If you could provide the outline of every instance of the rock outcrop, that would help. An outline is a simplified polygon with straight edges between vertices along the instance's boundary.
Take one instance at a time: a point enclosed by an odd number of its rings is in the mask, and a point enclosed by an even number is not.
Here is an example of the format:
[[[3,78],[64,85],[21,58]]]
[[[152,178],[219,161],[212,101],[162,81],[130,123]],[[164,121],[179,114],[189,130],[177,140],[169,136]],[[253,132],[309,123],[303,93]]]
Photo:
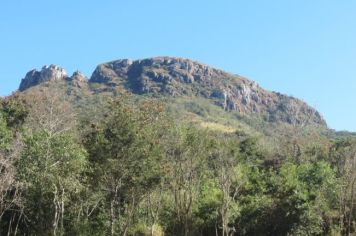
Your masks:
[[[42,67],[41,71],[38,71],[34,69],[27,73],[24,79],[22,79],[19,89],[21,91],[23,91],[29,88],[45,82],[52,81],[56,81],[60,80],[67,79],[67,74],[65,70],[55,65],[47,65]]]
[[[325,122],[321,116],[316,110],[300,100],[295,98],[262,89],[257,83],[240,76],[231,74],[191,60],[179,58],[167,57],[156,57],[147,59],[131,61],[127,59],[114,61],[99,65],[95,70],[89,81],[91,83],[96,83],[103,84],[109,87],[115,87],[120,86],[124,89],[127,89],[136,94],[157,94],[171,96],[189,96],[193,97],[197,96],[206,98],[212,100],[216,105],[220,106],[227,111],[237,111],[242,114],[259,114],[265,120],[276,122],[280,121],[295,124],[303,124],[314,123],[325,125]]]
[[[22,91],[45,82],[52,81],[66,81],[69,86],[71,85],[76,94],[80,90],[85,90],[93,93],[127,91],[140,95],[145,94],[150,94],[162,96],[194,98],[197,97],[204,98],[228,112],[232,111],[242,115],[255,115],[266,121],[273,122],[284,122],[292,124],[317,124],[326,126],[325,121],[317,111],[302,101],[298,99],[278,93],[267,91],[262,88],[255,82],[241,76],[232,74],[188,59],[169,57],[157,57],[140,60],[130,60],[128,59],[118,60],[98,65],[89,80],[79,71],[75,72],[71,77],[68,77],[64,69],[54,65],[44,66],[41,71],[33,70],[27,73],[20,85],[19,90]]]
[[[74,87],[81,88],[85,87],[88,83],[88,79],[87,78],[83,73],[79,71],[75,71],[71,77],[70,76],[69,80]]]
[[[177,91],[169,91],[169,85],[178,83],[182,84],[186,83],[201,82],[206,82],[222,76],[227,73],[187,59],[166,57],[157,57],[148,59],[132,61],[127,59],[119,60],[99,65],[94,72],[90,79],[90,82],[100,83],[104,83],[110,86],[115,86],[122,83],[122,80],[129,80],[128,82],[132,84],[131,89],[138,93],[146,93],[152,91],[150,90],[159,85],[160,90],[156,92],[179,92]]]
[[[88,83],[88,79],[84,74],[79,71],[75,71],[72,76],[69,77],[64,69],[58,66],[54,65],[45,65],[39,72],[35,69],[28,72],[25,77],[21,82],[18,90],[23,91],[27,89],[41,84],[46,82],[57,81],[64,81],[70,83],[74,87],[81,88],[85,87]]]

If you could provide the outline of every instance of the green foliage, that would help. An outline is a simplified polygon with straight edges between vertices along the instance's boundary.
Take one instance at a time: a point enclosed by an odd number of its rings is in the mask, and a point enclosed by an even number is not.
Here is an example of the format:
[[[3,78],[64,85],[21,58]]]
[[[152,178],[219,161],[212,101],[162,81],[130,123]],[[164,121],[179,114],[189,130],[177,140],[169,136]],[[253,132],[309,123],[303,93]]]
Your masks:
[[[7,150],[9,147],[10,142],[12,139],[12,133],[10,129],[9,129],[6,121],[3,117],[1,113],[0,114],[0,149],[3,150]]]
[[[87,166],[86,155],[85,150],[75,142],[75,139],[69,135],[65,134],[53,136],[46,132],[42,132],[27,135],[24,142],[25,146],[18,164],[18,179],[26,186],[25,201],[25,213],[29,219],[27,223],[30,227],[22,230],[31,232],[40,235],[48,235],[57,230],[64,233],[64,226],[71,225],[74,215],[67,214],[63,211],[71,206],[74,195],[80,193],[82,189],[83,174]]]
[[[158,134],[152,129],[153,123],[157,115],[150,110],[143,111],[143,107],[138,113],[135,107],[118,101],[113,103],[110,110],[106,117],[101,123],[92,126],[92,130],[86,135],[85,142],[89,155],[89,160],[91,164],[93,171],[91,178],[94,185],[102,187],[99,191],[103,197],[102,202],[102,211],[98,215],[106,213],[111,216],[105,219],[110,223],[104,225],[107,232],[125,234],[129,231],[136,208],[144,195],[160,182],[160,169],[157,163],[161,156],[157,143],[154,139]]]
[[[334,172],[328,163],[322,161],[314,163],[304,163],[300,165],[289,163],[285,164],[281,169],[279,179],[278,186],[281,197],[281,203],[284,209],[284,213],[287,221],[292,227],[289,233],[296,235],[304,235],[308,234],[315,235],[321,235],[325,231],[324,224],[328,219],[330,211],[336,203],[337,195],[336,196],[337,181]]]
[[[24,122],[26,118],[28,113],[27,108],[22,100],[18,99],[16,96],[12,98],[0,99],[0,150],[4,151],[8,151],[10,147],[10,143],[13,139],[17,130],[21,127]]]
[[[14,97],[3,99],[1,99],[0,103],[1,113],[2,115],[9,127],[16,129],[20,127],[25,121],[26,118],[28,114],[28,110],[26,104],[25,106],[25,102],[16,95],[12,96]]]
[[[0,214],[0,232],[12,235],[37,235],[179,235],[189,236],[198,235],[278,235],[346,235],[354,233],[355,212],[354,203],[356,142],[352,139],[334,141],[317,140],[312,142],[301,135],[283,136],[285,140],[273,147],[268,147],[281,139],[267,140],[257,132],[252,132],[241,123],[230,123],[230,117],[237,114],[228,114],[219,118],[215,113],[217,108],[203,102],[176,101],[181,105],[172,108],[179,118],[180,107],[197,117],[197,123],[205,119],[234,127],[242,127],[235,132],[216,132],[183,122],[175,122],[167,117],[162,104],[150,99],[144,100],[123,96],[110,102],[96,98],[87,103],[106,105],[82,114],[79,126],[72,125],[70,131],[65,125],[70,121],[58,120],[62,125],[54,132],[35,124],[23,126],[26,121],[27,110],[23,103],[15,100],[2,101],[0,116],[1,179],[11,187],[0,191]],[[8,156],[16,162],[16,166],[3,162]],[[8,182],[5,173],[16,180]],[[77,103],[81,108],[89,104]],[[51,118],[50,126],[57,123]],[[30,112],[37,111],[33,107]]]

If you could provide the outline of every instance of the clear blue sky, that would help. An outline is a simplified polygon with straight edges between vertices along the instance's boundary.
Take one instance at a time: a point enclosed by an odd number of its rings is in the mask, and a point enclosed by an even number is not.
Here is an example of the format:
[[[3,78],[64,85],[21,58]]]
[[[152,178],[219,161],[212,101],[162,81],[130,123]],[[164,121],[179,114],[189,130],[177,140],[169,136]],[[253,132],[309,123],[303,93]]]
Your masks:
[[[356,131],[356,1],[350,0],[337,1],[333,0],[217,0],[103,0],[99,1],[87,0],[0,0],[0,95],[7,95],[17,89],[21,78],[31,69],[41,67],[45,64],[57,64],[63,67],[70,73],[77,69],[90,76],[96,65],[103,62],[121,58],[130,58],[135,59],[163,55],[191,58],[250,78],[269,90],[277,91],[298,97],[320,110],[332,129]]]

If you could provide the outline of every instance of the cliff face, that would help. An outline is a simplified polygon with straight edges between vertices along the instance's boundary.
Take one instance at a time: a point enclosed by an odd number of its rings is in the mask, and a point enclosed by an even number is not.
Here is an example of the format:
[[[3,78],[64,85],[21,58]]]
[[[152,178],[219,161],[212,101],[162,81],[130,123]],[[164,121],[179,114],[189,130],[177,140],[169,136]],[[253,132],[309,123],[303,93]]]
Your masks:
[[[243,115],[257,115],[263,117],[266,121],[275,122],[279,121],[294,124],[313,124],[326,125],[320,114],[314,109],[298,99],[277,93],[265,90],[253,81],[246,78],[228,73],[222,70],[218,69],[187,59],[168,57],[158,57],[133,61],[128,59],[118,60],[98,65],[88,81],[80,72],[76,72],[69,78],[65,71],[57,66],[52,65],[43,67],[41,71],[33,70],[27,73],[25,78],[22,81],[19,90],[22,91],[30,87],[49,81],[55,81],[62,80],[71,81],[71,85],[81,88],[89,82],[90,87],[100,87],[92,92],[98,93],[112,90],[118,88],[126,90],[138,95],[151,94],[174,97],[188,97],[192,99],[196,97],[203,98],[208,100],[226,111],[236,111]]]
[[[262,88],[255,82],[240,76],[231,74],[188,59],[165,57],[158,57],[133,61],[125,59],[102,64],[97,67],[89,81],[91,83],[99,83],[114,87],[120,86],[136,94],[158,94],[177,97],[181,96],[198,97],[203,97],[212,101],[226,111],[237,111],[242,114],[255,114],[264,116],[269,121],[280,121],[295,124],[303,124],[314,123],[325,125],[325,122],[319,113],[314,109],[298,99],[277,93],[267,91]]]
[[[26,75],[22,80],[19,87],[19,91],[23,91],[27,89],[47,82],[64,81],[70,81],[74,87],[81,87],[85,85],[87,83],[87,79],[82,73],[78,71],[74,72],[72,76],[68,76],[66,71],[62,68],[58,66],[51,64],[52,65],[47,65],[42,67],[41,71],[37,71],[36,69],[29,71]]]
[[[23,91],[30,87],[32,87],[45,82],[50,81],[61,80],[67,78],[67,74],[65,70],[55,65],[50,65],[48,66],[43,66],[41,70],[42,71],[33,70],[29,71],[26,75],[24,79],[22,79],[19,89],[21,91]]]

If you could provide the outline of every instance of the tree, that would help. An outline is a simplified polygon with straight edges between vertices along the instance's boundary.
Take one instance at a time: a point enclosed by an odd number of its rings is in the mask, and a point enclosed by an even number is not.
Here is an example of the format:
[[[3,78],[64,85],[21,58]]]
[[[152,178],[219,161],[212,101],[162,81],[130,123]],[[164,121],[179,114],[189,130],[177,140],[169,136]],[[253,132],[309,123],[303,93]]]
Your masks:
[[[238,146],[236,141],[229,140],[223,137],[218,137],[216,143],[217,146],[213,155],[213,160],[215,174],[217,177],[218,186],[221,195],[220,200],[220,205],[218,209],[219,214],[221,219],[221,230],[222,228],[221,236],[228,236],[233,235],[236,231],[235,227],[232,227],[237,216],[238,212],[238,203],[237,198],[240,190],[246,180],[244,178],[242,174],[241,166],[239,163],[239,154]]]
[[[341,232],[345,235],[349,235],[353,233],[355,229],[355,212],[356,176],[356,142],[351,139],[347,140],[342,140],[335,142],[330,151],[330,158],[332,163],[336,166],[337,176],[340,184],[339,201],[339,219],[340,217],[339,223]]]
[[[206,133],[198,130],[191,126],[184,127],[173,126],[169,138],[165,144],[166,161],[165,163],[167,188],[171,191],[173,206],[172,212],[174,217],[173,228],[173,232],[177,235],[193,235],[192,227],[193,219],[193,209],[197,206],[197,202],[199,198],[201,189],[201,185],[205,176],[204,172],[206,169],[206,163],[208,156]]]
[[[127,235],[132,224],[137,208],[147,192],[154,188],[159,182],[159,177],[160,167],[157,162],[161,155],[159,148],[155,139],[157,134],[152,128],[159,118],[159,114],[147,108],[136,107],[131,104],[126,104],[121,100],[116,100],[111,105],[110,112],[106,114],[106,118],[98,124],[92,125],[91,131],[87,134],[84,142],[89,154],[89,159],[95,174],[92,178],[93,183],[100,188],[103,197],[102,204],[105,216],[109,216],[110,228],[109,233],[112,235]]]
[[[285,214],[285,220],[281,224],[281,229],[288,231],[286,233],[294,235],[319,235],[324,233],[328,230],[324,226],[330,216],[329,215],[335,203],[337,183],[334,171],[326,161],[318,161],[320,162],[310,163],[294,164],[289,162],[281,167],[278,186],[278,193],[280,210],[279,214]]]
[[[72,131],[70,132],[76,131],[77,121],[77,115],[72,105],[68,99],[66,94],[61,92],[54,89],[47,88],[43,88],[39,90],[30,91],[22,95],[23,99],[29,103],[29,113],[26,124],[31,129],[37,131],[43,131],[43,130],[52,135],[60,134],[62,133]]]
[[[66,206],[71,203],[72,196],[78,194],[82,187],[81,181],[83,172],[85,171],[87,164],[85,151],[81,146],[77,144],[75,138],[69,134],[62,134],[54,136],[45,131],[42,131],[26,136],[23,153],[17,165],[19,172],[18,177],[25,185],[26,189],[25,198],[26,198],[25,207],[26,215],[31,219],[27,222],[30,226],[30,232],[42,235],[63,235],[65,231],[65,219],[70,220],[69,216],[66,212]]]
[[[12,233],[16,234],[20,220],[21,220],[23,215],[22,195],[22,185],[16,178],[17,171],[15,165],[21,151],[22,145],[20,132],[23,124],[27,116],[27,109],[25,104],[16,94],[11,97],[0,100],[0,234],[5,234],[7,228],[7,234],[9,235]]]

